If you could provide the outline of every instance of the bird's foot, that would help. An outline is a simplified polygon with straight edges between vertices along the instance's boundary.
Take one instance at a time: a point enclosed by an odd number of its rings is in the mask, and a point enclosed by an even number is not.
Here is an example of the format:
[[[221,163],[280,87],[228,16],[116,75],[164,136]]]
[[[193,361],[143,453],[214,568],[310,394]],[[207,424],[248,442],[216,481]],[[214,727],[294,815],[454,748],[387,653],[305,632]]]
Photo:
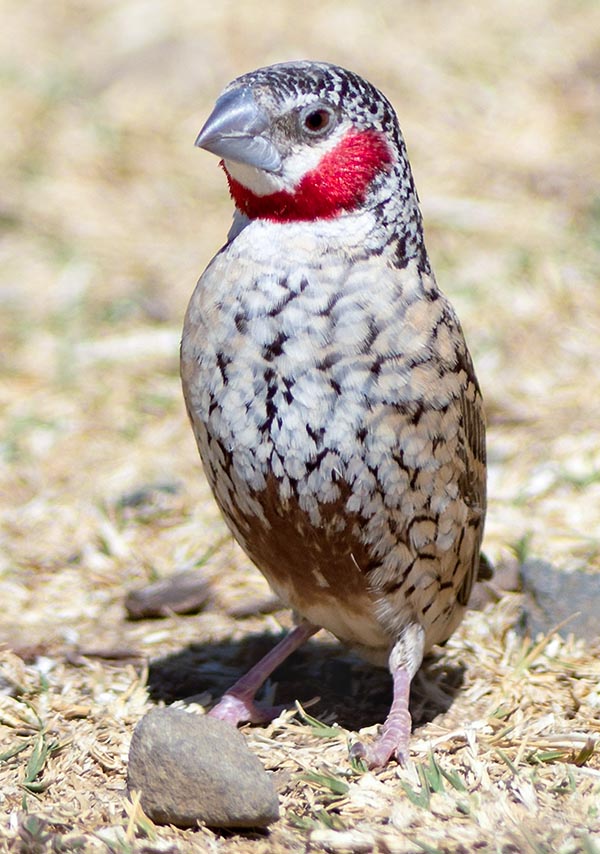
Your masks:
[[[208,714],[211,717],[227,722],[234,726],[243,723],[266,724],[276,718],[285,707],[281,706],[267,706],[263,707],[256,704],[253,699],[238,696],[230,692],[224,695],[217,705],[212,708]]]
[[[358,742],[353,745],[350,751],[351,758],[360,759],[371,769],[385,766],[393,756],[402,766],[407,763],[409,755],[409,743],[412,723],[410,713],[408,708],[411,676],[405,666],[399,664],[392,667],[393,689],[393,701],[388,715],[376,740],[368,745]]]
[[[272,672],[319,629],[317,627],[303,620],[268,653],[230,688],[215,707],[209,712],[210,716],[230,723],[235,726],[240,723],[250,722],[257,724],[268,723],[279,715],[284,708],[283,706],[269,707],[260,707],[254,701],[256,694]]]
[[[361,741],[355,742],[350,749],[350,755],[351,759],[361,760],[370,769],[383,768],[393,757],[401,765],[406,765],[409,757],[408,739],[384,728],[380,735],[371,744],[366,744]],[[410,735],[410,723],[408,730]]]

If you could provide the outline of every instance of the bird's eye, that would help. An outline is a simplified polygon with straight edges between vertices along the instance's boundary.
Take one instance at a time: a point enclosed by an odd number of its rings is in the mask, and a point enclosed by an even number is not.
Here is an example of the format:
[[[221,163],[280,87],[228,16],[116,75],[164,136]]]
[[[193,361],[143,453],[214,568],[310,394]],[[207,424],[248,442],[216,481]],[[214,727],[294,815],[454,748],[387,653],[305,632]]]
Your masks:
[[[330,130],[334,122],[334,114],[332,110],[326,107],[321,106],[314,108],[309,108],[302,116],[302,127],[310,136],[318,136],[323,134]]]

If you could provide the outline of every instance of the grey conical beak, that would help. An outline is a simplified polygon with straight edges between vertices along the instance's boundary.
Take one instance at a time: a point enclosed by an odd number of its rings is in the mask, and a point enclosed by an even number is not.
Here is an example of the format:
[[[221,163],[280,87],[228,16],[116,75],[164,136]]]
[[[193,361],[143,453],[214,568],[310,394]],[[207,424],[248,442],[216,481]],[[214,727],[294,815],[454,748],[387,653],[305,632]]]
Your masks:
[[[269,128],[269,117],[259,108],[249,87],[240,87],[224,94],[218,98],[215,107],[195,141],[195,145],[217,155],[223,159],[245,164],[270,172],[278,172],[281,167],[281,158],[275,146],[265,137],[260,135]]]

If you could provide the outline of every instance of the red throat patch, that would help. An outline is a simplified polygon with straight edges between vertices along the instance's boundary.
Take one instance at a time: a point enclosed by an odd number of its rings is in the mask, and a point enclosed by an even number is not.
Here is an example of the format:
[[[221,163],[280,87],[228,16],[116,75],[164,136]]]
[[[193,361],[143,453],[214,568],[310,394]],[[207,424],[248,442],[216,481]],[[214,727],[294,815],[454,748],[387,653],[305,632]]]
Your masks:
[[[335,148],[325,154],[316,168],[304,176],[293,192],[281,191],[265,196],[258,196],[237,181],[225,169],[231,195],[237,208],[251,219],[266,219],[279,222],[302,221],[334,217],[342,211],[351,210],[364,201],[370,184],[378,173],[389,168],[392,160],[390,150],[383,136],[375,131],[359,131],[351,130],[341,140]]]

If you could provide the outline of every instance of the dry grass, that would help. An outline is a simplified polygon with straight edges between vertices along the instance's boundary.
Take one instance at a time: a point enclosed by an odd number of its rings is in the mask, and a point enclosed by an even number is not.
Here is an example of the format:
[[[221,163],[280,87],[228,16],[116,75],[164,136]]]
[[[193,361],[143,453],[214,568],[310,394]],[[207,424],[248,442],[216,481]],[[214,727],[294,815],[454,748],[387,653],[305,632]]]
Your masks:
[[[459,309],[477,364],[489,412],[490,504],[486,549],[495,560],[515,552],[543,557],[566,569],[600,571],[600,293],[597,280],[600,251],[600,7],[595,0],[490,0],[486,3],[308,0],[306,4],[144,0],[20,4],[7,0],[0,40],[3,193],[0,198],[1,471],[0,637],[6,641],[0,672],[7,693],[0,702],[0,851],[211,851],[550,852],[600,852],[600,760],[587,748],[600,729],[599,651],[552,637],[536,647],[522,643],[511,630],[517,602],[508,597],[489,614],[472,614],[416,687],[414,715],[428,722],[414,733],[414,768],[360,775],[347,762],[346,732],[289,716],[247,737],[277,778],[285,817],[267,835],[245,836],[153,828],[124,796],[125,765],[131,729],[149,706],[144,661],[153,660],[149,682],[154,697],[215,694],[241,669],[246,637],[275,632],[284,614],[233,619],[236,604],[265,596],[265,585],[233,545],[219,546],[225,532],[203,481],[183,409],[177,374],[177,346],[183,311],[197,275],[224,238],[231,211],[215,160],[193,149],[193,138],[221,86],[238,73],[271,61],[308,56],[338,61],[365,74],[393,98],[407,138],[427,223],[428,243],[439,281]],[[281,694],[307,703],[335,673],[336,683],[310,713],[354,730],[379,720],[387,698],[385,680],[324,641],[314,642],[295,665]],[[126,624],[121,603],[127,589],[199,562],[213,580],[214,602],[201,616]]]

